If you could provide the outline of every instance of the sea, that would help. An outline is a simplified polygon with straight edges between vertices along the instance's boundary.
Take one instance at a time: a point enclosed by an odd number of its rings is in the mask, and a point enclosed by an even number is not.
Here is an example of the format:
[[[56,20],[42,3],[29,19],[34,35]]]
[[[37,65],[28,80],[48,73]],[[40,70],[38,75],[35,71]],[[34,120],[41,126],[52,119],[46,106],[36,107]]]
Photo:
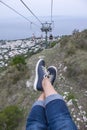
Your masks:
[[[45,33],[43,32],[41,32],[42,23],[46,23],[46,22],[50,23],[50,16],[45,16],[47,17],[39,17],[39,20],[40,18],[41,24],[38,20],[32,17],[27,18],[31,21],[32,21],[31,23],[24,19],[19,17],[14,18],[10,18],[10,17],[5,19],[1,19],[0,22],[0,40],[13,40],[29,38],[33,36],[34,35],[36,37],[41,37],[41,36],[45,37]],[[87,29],[87,15],[86,17],[76,16],[78,17],[74,16],[53,16],[52,21],[53,21],[52,28],[52,32],[48,32],[48,37],[51,33],[54,36],[71,35],[74,29],[76,29],[80,31],[85,30],[83,29]]]

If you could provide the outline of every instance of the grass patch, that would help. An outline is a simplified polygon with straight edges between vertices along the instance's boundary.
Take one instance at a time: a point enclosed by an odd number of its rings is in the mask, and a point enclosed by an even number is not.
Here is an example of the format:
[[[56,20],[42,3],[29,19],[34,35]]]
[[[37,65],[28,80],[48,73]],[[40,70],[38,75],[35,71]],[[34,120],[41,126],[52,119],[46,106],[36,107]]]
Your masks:
[[[23,111],[17,106],[9,106],[7,107],[3,110],[0,112],[0,130],[15,130],[16,126],[17,128],[19,124],[22,120],[23,116]]]
[[[75,54],[76,50],[76,48],[74,44],[75,43],[69,42],[68,41],[66,48],[66,56],[73,56],[71,55]]]
[[[66,76],[70,79],[70,78],[75,80],[75,82],[77,82],[80,87],[83,88],[87,88],[87,52],[86,52],[82,50],[78,50],[75,55],[74,55],[70,57],[66,57],[64,61],[65,61],[65,66],[66,64],[67,68]]]
[[[66,100],[68,101],[72,99],[73,100],[75,100],[75,97],[73,93],[71,92],[70,91],[67,95]]]
[[[54,47],[56,45],[56,41],[52,41],[54,42],[50,42],[49,45],[50,48]]]
[[[74,93],[70,92],[68,92],[66,96],[66,100],[68,101],[72,100],[72,102],[77,108],[78,104],[77,106],[77,101],[75,97]]]

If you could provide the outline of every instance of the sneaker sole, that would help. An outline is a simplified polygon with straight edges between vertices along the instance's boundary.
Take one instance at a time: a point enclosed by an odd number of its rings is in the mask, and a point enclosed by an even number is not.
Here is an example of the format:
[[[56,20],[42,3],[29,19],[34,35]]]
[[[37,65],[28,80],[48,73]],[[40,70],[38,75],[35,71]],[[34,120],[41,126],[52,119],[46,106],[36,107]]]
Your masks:
[[[39,63],[44,59],[41,59],[37,62],[35,70],[36,74],[34,85],[34,90],[37,91],[37,87],[36,89],[38,78],[38,69]]]

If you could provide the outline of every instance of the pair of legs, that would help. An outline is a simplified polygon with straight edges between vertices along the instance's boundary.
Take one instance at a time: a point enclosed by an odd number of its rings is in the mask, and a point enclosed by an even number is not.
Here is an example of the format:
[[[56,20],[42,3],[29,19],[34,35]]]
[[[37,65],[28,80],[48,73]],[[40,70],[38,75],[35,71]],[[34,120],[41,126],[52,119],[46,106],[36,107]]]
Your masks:
[[[43,92],[42,93],[38,99],[33,105],[30,113],[28,117],[26,126],[26,130],[77,130],[77,128],[70,115],[70,113],[66,105],[66,104],[63,99],[62,96],[57,93],[54,88],[51,81],[53,80],[50,81],[48,77],[44,77],[41,82],[42,84],[42,88]]]
[[[56,92],[53,86],[53,84],[56,78],[57,69],[53,66],[48,67],[48,69],[45,68],[45,61],[42,59],[38,61],[36,67],[36,76],[34,84],[34,89],[37,90],[42,91],[42,93],[38,99],[33,105],[30,113],[28,117],[26,126],[26,130],[77,130],[77,128],[70,115],[70,113],[61,95]]]

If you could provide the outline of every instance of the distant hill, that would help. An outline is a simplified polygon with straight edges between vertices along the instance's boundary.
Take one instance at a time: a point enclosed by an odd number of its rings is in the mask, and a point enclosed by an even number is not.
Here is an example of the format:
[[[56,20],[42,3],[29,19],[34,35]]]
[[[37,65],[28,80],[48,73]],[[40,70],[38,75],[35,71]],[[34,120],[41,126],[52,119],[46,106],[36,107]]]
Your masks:
[[[56,41],[56,45],[55,46],[51,48],[45,49],[42,51],[27,58],[24,67],[19,70],[14,66],[10,65],[7,69],[1,72],[0,79],[0,108],[1,110],[7,106],[12,105],[18,105],[19,107],[24,109],[24,118],[23,122],[19,124],[19,127],[15,130],[25,130],[26,117],[33,103],[37,98],[39,94],[39,91],[38,93],[33,91],[33,87],[35,71],[35,66],[38,60],[38,59],[42,57],[46,62],[47,67],[51,65],[52,65],[56,66],[58,70],[57,74],[57,78],[55,84],[55,88],[59,93],[63,95],[71,112],[71,114],[77,125],[79,129],[80,130],[86,130],[87,128],[87,30],[80,32],[76,30],[74,30],[73,34],[68,36],[62,36],[61,38]]]

